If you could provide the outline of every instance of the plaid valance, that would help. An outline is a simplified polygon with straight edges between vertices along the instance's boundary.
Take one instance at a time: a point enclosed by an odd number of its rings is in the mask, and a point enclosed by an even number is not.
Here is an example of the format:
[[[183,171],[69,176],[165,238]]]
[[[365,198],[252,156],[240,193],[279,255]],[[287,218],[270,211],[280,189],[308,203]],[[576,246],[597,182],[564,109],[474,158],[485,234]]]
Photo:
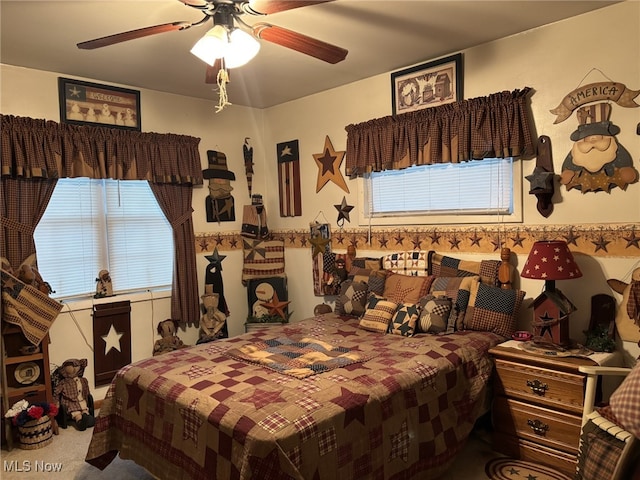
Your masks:
[[[514,157],[534,155],[535,148],[532,136],[531,115],[527,97],[532,88],[526,87],[521,90],[496,93],[489,96],[466,100],[394,116],[385,117],[347,126],[346,165],[346,174],[353,178],[370,172],[404,168],[414,165],[441,163],[456,163],[473,159]]]
[[[0,115],[1,151],[1,175],[14,178],[67,178],[72,177],[106,178],[126,180],[146,180],[154,183],[199,185],[203,183],[202,170],[198,148],[199,138],[174,134],[147,133],[100,127],[62,124],[52,121],[7,115]]]

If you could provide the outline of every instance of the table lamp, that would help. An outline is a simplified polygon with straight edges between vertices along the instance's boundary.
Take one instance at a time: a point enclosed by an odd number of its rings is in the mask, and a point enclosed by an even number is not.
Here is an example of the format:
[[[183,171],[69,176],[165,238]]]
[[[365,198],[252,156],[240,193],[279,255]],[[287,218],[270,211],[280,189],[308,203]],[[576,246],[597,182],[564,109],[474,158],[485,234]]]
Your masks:
[[[544,343],[550,343],[564,347],[570,346],[569,327],[568,320],[569,316],[576,308],[555,285],[555,280],[569,280],[581,277],[581,273],[566,242],[559,241],[538,241],[534,243],[521,273],[521,277],[541,280],[545,281],[544,291],[533,301],[534,317],[532,324],[535,342]]]

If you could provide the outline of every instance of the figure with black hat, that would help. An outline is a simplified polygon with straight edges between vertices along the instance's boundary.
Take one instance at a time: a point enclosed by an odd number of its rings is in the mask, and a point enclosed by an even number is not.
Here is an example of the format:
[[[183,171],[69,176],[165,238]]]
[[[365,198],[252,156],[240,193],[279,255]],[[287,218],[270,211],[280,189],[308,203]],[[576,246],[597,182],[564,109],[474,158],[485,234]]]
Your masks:
[[[625,190],[628,184],[638,181],[638,172],[634,167],[630,153],[618,142],[616,135],[620,132],[620,128],[608,120],[612,106],[604,102],[593,105],[582,107],[577,111],[579,125],[576,131],[571,134],[570,139],[575,142],[571,151],[567,156],[562,166],[561,183],[565,185],[568,190],[576,188],[584,193],[591,191],[604,191],[609,193],[611,189],[617,186]]]
[[[235,174],[228,170],[226,156],[224,153],[210,150],[207,151],[208,161],[208,168],[203,171],[203,178],[209,180],[209,194],[206,199],[206,207],[207,221],[212,222],[235,221],[235,211],[234,198],[230,195],[233,188],[230,184],[230,180],[235,180]]]

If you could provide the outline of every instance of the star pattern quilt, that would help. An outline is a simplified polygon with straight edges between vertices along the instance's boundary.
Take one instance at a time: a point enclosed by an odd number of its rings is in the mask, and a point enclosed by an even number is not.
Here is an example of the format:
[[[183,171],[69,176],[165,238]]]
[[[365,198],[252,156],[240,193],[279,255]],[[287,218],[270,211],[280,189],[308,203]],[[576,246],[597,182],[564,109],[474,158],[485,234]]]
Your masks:
[[[370,332],[358,327],[359,319],[330,313],[297,322],[171,352],[130,364],[117,373],[102,404],[85,461],[104,469],[116,455],[133,460],[161,479],[258,479],[262,480],[309,479],[432,479],[443,474],[462,448],[482,407],[492,366],[487,350],[504,339],[494,333],[466,331],[447,335],[420,334],[412,337]],[[233,352],[278,342],[288,348],[292,343],[323,345],[363,356],[361,360],[300,378],[238,357]]]

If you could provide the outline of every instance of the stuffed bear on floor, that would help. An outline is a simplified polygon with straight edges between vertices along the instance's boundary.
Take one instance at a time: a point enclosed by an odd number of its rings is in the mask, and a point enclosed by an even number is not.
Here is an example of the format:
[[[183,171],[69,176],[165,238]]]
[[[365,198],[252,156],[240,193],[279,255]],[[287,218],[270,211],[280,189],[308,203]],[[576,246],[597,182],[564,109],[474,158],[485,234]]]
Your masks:
[[[88,427],[93,427],[95,424],[95,420],[89,409],[89,399],[90,395],[88,381],[83,376],[85,368],[87,365],[87,359],[68,359],[59,367],[55,371],[53,375],[54,390],[53,392],[56,405],[60,408],[61,406],[65,414],[70,416],[76,424],[78,430],[83,431]]]

